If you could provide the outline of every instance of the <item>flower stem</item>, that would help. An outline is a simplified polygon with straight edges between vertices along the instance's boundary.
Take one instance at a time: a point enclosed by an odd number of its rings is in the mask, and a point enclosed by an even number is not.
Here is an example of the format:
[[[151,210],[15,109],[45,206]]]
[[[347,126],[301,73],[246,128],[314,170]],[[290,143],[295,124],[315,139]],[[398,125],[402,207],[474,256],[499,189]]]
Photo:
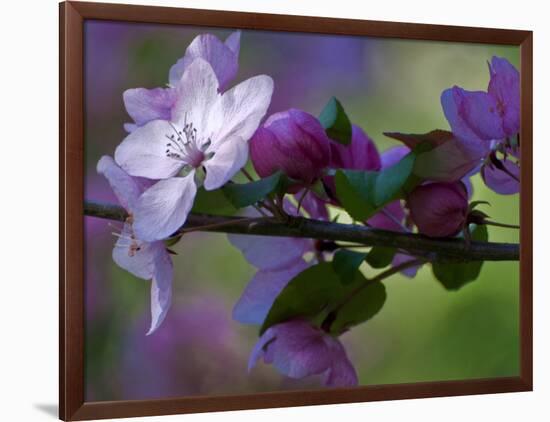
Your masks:
[[[297,208],[297,214],[300,215],[300,211],[304,200],[309,191],[309,188],[305,188],[300,197],[298,201]]]
[[[359,293],[364,289],[369,286],[375,283],[380,282],[387,278],[408,268],[416,266],[421,265],[427,262],[425,259],[416,259],[414,260],[405,262],[398,265],[390,268],[380,273],[376,276],[374,278],[368,279],[363,283],[353,290],[329,312],[329,317],[332,313],[332,319],[336,315],[338,311],[346,305],[353,297]]]
[[[363,244],[340,244],[339,242],[338,247],[344,249],[363,248],[370,248],[371,246]]]
[[[515,225],[502,223],[494,222],[495,221],[484,220],[482,224],[499,227],[515,229],[520,229],[520,227],[519,225]]]
[[[250,173],[244,168],[242,168],[241,171],[246,178],[251,182],[255,181],[254,180],[254,179]]]
[[[262,210],[262,206],[267,209],[270,210],[264,206],[261,202],[259,205],[253,205],[253,206],[256,210],[257,211],[264,217],[269,217],[267,213],[266,213]]]
[[[177,234],[184,234],[197,231],[209,230],[210,229],[219,228],[233,224],[236,222],[240,223],[247,222],[252,222],[259,219],[257,217],[252,217],[248,218],[243,218],[232,221],[234,222],[229,221],[225,221],[217,223],[199,226],[186,229],[180,229]]]

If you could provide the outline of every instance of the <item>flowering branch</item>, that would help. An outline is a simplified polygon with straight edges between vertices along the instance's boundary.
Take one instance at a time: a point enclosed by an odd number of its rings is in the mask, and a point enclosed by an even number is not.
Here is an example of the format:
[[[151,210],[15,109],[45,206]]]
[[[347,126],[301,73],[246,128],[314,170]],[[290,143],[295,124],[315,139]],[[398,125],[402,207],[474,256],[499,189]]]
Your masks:
[[[434,239],[416,234],[401,233],[385,231],[357,225],[336,223],[296,217],[291,217],[285,222],[269,217],[259,217],[255,219],[245,219],[238,217],[219,216],[199,214],[189,214],[185,224],[180,231],[192,228],[195,230],[253,235],[308,238],[358,243],[368,246],[383,246],[396,248],[420,255],[431,262],[452,261],[464,262],[469,261],[519,261],[519,245],[507,243],[479,242],[472,242],[468,245],[461,239]],[[90,216],[113,220],[124,221],[128,213],[118,205],[101,203],[90,201],[84,201],[84,214]]]
[[[489,64],[490,79],[487,91],[468,91],[457,86],[443,91],[440,101],[451,131],[437,129],[423,134],[385,133],[402,144],[380,153],[375,143],[362,128],[351,121],[341,103],[333,96],[317,118],[305,111],[292,108],[267,116],[275,84],[269,75],[256,75],[235,85],[240,47],[240,31],[233,32],[224,42],[211,34],[201,34],[192,41],[182,58],[170,68],[167,87],[128,89],[122,96],[131,121],[123,127],[128,133],[116,148],[113,157],[104,154],[97,163],[97,171],[107,179],[120,205],[84,201],[84,215],[125,222],[117,230],[112,261],[137,278],[151,281],[151,334],[161,325],[171,305],[174,268],[170,246],[192,231],[228,233],[227,237],[256,271],[233,309],[232,316],[238,322],[260,326],[261,337],[251,353],[248,370],[261,358],[292,379],[322,373],[326,386],[347,387],[359,385],[357,374],[337,337],[353,327],[367,322],[383,308],[388,295],[383,280],[399,272],[412,279],[423,264],[429,264],[436,280],[447,290],[456,290],[479,278],[484,261],[519,261],[519,244],[489,242],[487,226],[520,227],[493,221],[477,207],[487,201],[471,201],[470,178],[478,172],[486,186],[500,195],[519,193],[520,160],[519,143],[520,79],[518,70],[505,59],[493,57]],[[257,209],[254,218],[191,212],[227,209]],[[336,206],[360,224],[342,224],[330,221],[330,206]],[[361,269],[363,263],[382,271],[368,279]],[[245,183],[232,180],[239,170],[249,182]],[[249,158],[257,179],[244,168]]]

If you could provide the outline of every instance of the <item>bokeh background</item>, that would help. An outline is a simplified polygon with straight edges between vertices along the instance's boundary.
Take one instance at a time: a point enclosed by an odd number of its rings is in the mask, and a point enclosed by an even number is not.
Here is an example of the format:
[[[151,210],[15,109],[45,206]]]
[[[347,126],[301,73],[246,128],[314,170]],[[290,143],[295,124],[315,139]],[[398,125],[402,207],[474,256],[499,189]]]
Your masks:
[[[85,263],[86,324],[85,389],[86,401],[161,398],[180,396],[232,394],[321,387],[318,379],[290,380],[277,374],[273,368],[261,364],[248,375],[246,368],[248,355],[257,338],[257,328],[238,324],[231,319],[231,309],[254,271],[223,234],[193,233],[173,248],[180,254],[175,259],[174,303],[163,325],[153,336],[145,336],[149,323],[149,282],[133,277],[112,263],[111,252],[115,239],[111,233],[120,229],[105,220],[85,217]],[[242,31],[240,69],[235,83],[257,74],[266,73],[275,80],[275,91],[269,113],[295,107],[317,115],[331,95],[339,98],[353,122],[363,127],[382,151],[396,143],[382,136],[384,131],[422,133],[436,128],[449,129],[438,101],[441,91],[455,84],[468,89],[485,90],[489,79],[487,61],[494,55],[505,57],[519,67],[519,51],[516,47],[255,31]],[[448,292],[433,278],[430,267],[423,268],[413,280],[398,276],[387,280],[388,299],[382,311],[373,319],[341,337],[364,385],[513,376],[519,374],[519,265],[513,262],[486,263],[478,280],[455,292]],[[196,35],[208,31],[224,39],[231,31],[196,27],[91,21],[85,22],[85,99],[86,199],[116,201],[106,181],[95,172],[96,163],[103,154],[111,154],[125,135],[122,124],[130,120],[123,107],[122,92],[127,88],[165,86],[169,69]],[[500,196],[487,190],[478,176],[474,177],[474,199],[490,201],[489,215],[497,221],[519,225],[519,196]],[[517,242],[519,238],[516,230],[489,228],[491,241]]]

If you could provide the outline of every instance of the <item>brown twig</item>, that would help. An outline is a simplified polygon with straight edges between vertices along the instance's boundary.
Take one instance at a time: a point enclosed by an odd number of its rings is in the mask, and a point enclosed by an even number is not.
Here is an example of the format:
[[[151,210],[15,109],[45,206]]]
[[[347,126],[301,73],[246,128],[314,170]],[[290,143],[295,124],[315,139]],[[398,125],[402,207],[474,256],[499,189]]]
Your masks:
[[[478,261],[519,261],[519,244],[472,241],[468,246],[463,239],[456,238],[442,239],[429,238],[418,234],[391,232],[358,225],[343,224],[289,216],[285,221],[270,217],[259,217],[251,220],[243,221],[243,217],[232,217],[197,214],[190,214],[185,225],[180,229],[198,228],[203,231],[269,236],[307,238],[355,243],[367,246],[381,246],[392,247],[416,253],[428,253],[431,261],[453,261],[457,262]],[[92,201],[85,201],[84,210],[85,215],[113,220],[124,221],[127,215],[124,209],[118,205],[97,203]],[[222,222],[223,226],[204,228]]]

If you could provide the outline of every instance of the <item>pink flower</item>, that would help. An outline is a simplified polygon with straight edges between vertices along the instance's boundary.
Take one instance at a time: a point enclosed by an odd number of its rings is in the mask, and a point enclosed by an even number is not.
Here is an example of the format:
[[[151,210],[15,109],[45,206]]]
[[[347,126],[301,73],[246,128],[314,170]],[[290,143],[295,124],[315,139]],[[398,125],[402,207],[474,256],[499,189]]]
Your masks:
[[[186,70],[195,59],[202,59],[210,64],[218,80],[220,92],[225,91],[229,83],[236,76],[238,68],[238,60],[240,45],[240,31],[236,31],[229,36],[224,43],[212,34],[203,34],[196,37],[187,48],[185,55],[172,66],[169,73],[169,86],[165,88],[155,88],[151,89],[141,88],[128,89],[123,94],[124,103],[128,113],[135,123],[125,124],[125,128],[129,133],[153,120],[171,120],[174,107],[178,98],[182,94],[175,89]]]
[[[489,65],[490,79],[487,92],[481,91],[468,91],[456,86],[442,93],[441,100],[445,114],[454,134],[464,140],[474,140],[485,141],[502,140],[516,135],[519,130],[520,93],[519,84],[519,72],[506,59],[493,57]]]
[[[173,267],[171,259],[162,241],[145,242],[136,237],[133,227],[133,215],[136,204],[140,195],[153,182],[143,179],[132,177],[117,165],[110,156],[102,156],[97,165],[97,171],[106,177],[120,203],[127,211],[129,216],[124,225],[113,250],[113,259],[117,265],[139,278],[151,281],[151,309],[152,319],[150,328],[147,334],[152,334],[160,325],[164,319],[171,304],[172,292]]]
[[[520,91],[519,72],[506,59],[493,57],[489,65],[490,79],[487,91],[468,91],[456,86],[443,92],[441,96],[441,101],[445,115],[455,135],[460,141],[461,149],[479,150],[479,158],[485,162],[481,172],[488,187],[501,194],[511,194],[519,192],[519,161],[517,155],[517,146],[514,139],[518,135],[520,123]],[[497,152],[502,154],[503,158],[497,158]]]
[[[132,176],[143,177],[160,181],[148,189],[139,197],[134,212],[134,228],[139,238],[148,241],[160,240],[169,236],[184,224],[192,207],[197,189],[203,181],[196,172],[205,170],[204,187],[207,191],[220,188],[244,166],[248,158],[248,141],[257,128],[269,105],[273,89],[273,80],[265,74],[250,78],[222,94],[218,92],[219,82],[211,65],[199,58],[186,68],[176,88],[181,94],[173,108],[171,121],[159,120],[151,121],[129,134],[115,150],[115,161]]]
[[[325,385],[332,387],[349,387],[358,385],[358,379],[354,367],[348,358],[344,348],[338,339],[331,336],[320,329],[303,320],[291,320],[271,327],[263,334],[252,351],[249,361],[249,371],[253,368],[259,359],[263,358],[264,362],[272,365],[281,373],[292,378],[302,378],[314,375],[322,375]]]
[[[210,64],[215,73],[219,83],[219,91],[222,92],[226,90],[230,82],[236,77],[238,70],[238,58],[240,50],[240,41],[241,31],[234,31],[223,43],[215,36],[211,34],[202,34],[196,37],[190,44],[186,50],[185,55],[172,66],[169,72],[169,82],[171,86],[176,86],[188,67],[192,64],[193,61],[199,58],[204,60]]]

